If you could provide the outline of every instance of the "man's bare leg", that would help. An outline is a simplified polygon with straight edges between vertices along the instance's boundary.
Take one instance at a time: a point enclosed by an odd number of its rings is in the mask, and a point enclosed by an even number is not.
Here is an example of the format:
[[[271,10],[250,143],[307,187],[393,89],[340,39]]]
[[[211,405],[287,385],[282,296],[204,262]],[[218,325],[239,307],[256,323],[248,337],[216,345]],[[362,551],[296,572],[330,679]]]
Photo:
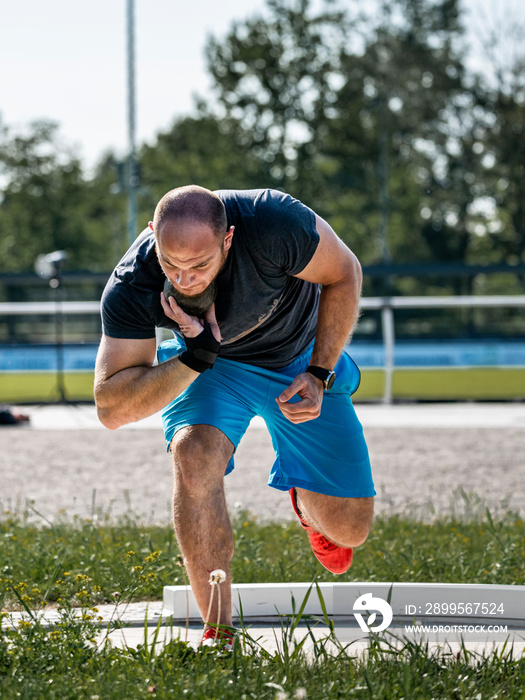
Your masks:
[[[185,428],[176,433],[170,447],[174,468],[174,526],[179,545],[183,554],[193,593],[203,619],[211,624],[232,625],[230,563],[234,550],[233,534],[224,496],[224,474],[229,460],[233,452],[233,445],[219,429],[208,425],[198,425]],[[215,593],[208,620],[206,620],[212,591],[209,581],[210,572],[221,568],[226,574],[226,580]],[[218,615],[218,591],[221,598],[220,619]]]
[[[306,523],[322,534],[333,543],[342,547],[349,548],[356,547],[364,543],[369,533],[373,517],[374,497],[356,498],[334,497],[305,490],[301,488],[296,488],[297,500],[298,507]]]

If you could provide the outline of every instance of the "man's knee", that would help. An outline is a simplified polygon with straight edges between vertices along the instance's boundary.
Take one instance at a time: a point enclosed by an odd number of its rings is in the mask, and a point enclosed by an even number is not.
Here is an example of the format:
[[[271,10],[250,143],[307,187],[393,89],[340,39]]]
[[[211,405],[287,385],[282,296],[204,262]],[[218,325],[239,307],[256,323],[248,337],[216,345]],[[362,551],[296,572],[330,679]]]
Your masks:
[[[176,433],[171,443],[170,448],[174,466],[175,484],[182,484],[192,491],[209,488],[209,486],[222,480],[229,460],[233,452],[233,445],[223,433],[215,427],[206,425],[197,425],[184,428]]]
[[[343,546],[350,547],[356,547],[362,545],[368,537],[371,528],[372,518],[372,509],[360,507],[351,507],[345,511],[341,512],[339,516],[333,517],[327,525],[327,534],[330,539],[331,534],[335,542]]]
[[[321,531],[332,541],[342,546],[351,547],[357,547],[365,542],[370,532],[373,516],[374,498],[348,498],[330,497],[302,492],[307,512],[311,512],[313,524],[317,522]]]
[[[370,532],[373,512],[366,511],[360,514],[353,514],[348,518],[346,531],[345,535],[345,539],[351,543],[348,546],[356,547],[362,545],[368,537]]]

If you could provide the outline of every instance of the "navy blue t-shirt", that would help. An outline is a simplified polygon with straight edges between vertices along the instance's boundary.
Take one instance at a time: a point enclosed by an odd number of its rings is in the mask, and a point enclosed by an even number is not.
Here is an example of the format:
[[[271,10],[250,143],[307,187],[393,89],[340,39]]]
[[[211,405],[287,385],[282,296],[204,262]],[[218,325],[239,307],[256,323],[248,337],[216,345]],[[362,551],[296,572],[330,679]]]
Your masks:
[[[217,278],[216,314],[223,338],[219,355],[224,358],[277,370],[291,363],[311,342],[315,334],[319,296],[319,286],[293,277],[303,270],[310,261],[319,242],[314,213],[299,201],[279,191],[266,190],[222,190],[215,192],[225,204],[228,224],[235,227],[232,244],[223,267]],[[116,267],[107,284],[102,297],[102,317],[104,334],[113,338],[147,339],[155,336],[155,327],[166,327],[180,334],[177,324],[165,316],[159,300],[165,277],[156,257],[154,235],[148,227],[137,239]]]

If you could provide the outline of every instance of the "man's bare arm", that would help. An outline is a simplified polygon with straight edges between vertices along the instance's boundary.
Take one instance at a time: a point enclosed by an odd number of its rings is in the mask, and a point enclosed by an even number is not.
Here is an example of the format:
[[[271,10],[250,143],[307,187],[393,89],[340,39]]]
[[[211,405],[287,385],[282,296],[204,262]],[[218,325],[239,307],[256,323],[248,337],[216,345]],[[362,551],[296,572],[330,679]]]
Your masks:
[[[194,381],[200,373],[181,362],[178,357],[153,367],[156,348],[155,338],[142,340],[120,339],[103,336],[96,359],[94,395],[99,419],[108,429],[114,429],[149,416],[165,407]],[[203,321],[190,316],[182,311],[173,298],[166,299],[162,293],[161,302],[166,316],[177,322],[183,331],[186,338],[197,338],[203,331]],[[206,319],[216,340],[220,342],[220,332],[216,321],[214,305],[206,312]]]
[[[175,358],[153,367],[156,346],[155,339],[139,340],[117,339],[103,336],[96,360],[94,394],[98,417],[105,427],[113,430],[131,422],[137,421],[159,411],[189,386],[198,374]]]
[[[356,323],[359,313],[359,300],[361,292],[362,274],[360,263],[350,250],[337,236],[323,219],[316,217],[316,226],[321,238],[318,248],[309,264],[297,277],[322,285],[319,306],[316,339],[310,364],[332,369]]]
[[[319,306],[316,338],[310,364],[332,370],[357,320],[359,311],[358,307],[362,281],[361,267],[356,257],[338,237],[327,223],[319,217],[316,217],[316,227],[320,237],[319,245],[310,262],[296,277],[322,285]],[[290,386],[279,397],[279,406],[284,415],[296,424],[316,418],[320,413],[323,395],[323,382],[310,374],[305,373],[298,376]],[[297,393],[302,400],[294,404],[288,401]]]

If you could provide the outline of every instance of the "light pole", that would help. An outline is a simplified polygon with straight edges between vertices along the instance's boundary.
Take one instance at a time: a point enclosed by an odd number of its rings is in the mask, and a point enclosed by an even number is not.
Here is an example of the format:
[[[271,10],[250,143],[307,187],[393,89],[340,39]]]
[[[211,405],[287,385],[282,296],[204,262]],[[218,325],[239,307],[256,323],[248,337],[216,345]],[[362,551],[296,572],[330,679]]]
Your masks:
[[[127,0],[127,54],[128,100],[128,141],[129,147],[127,163],[127,174],[126,181],[128,196],[128,241],[130,246],[136,238],[137,214],[136,196],[140,183],[139,170],[136,155],[136,134],[135,103],[136,99],[135,92],[135,35],[134,0]]]

